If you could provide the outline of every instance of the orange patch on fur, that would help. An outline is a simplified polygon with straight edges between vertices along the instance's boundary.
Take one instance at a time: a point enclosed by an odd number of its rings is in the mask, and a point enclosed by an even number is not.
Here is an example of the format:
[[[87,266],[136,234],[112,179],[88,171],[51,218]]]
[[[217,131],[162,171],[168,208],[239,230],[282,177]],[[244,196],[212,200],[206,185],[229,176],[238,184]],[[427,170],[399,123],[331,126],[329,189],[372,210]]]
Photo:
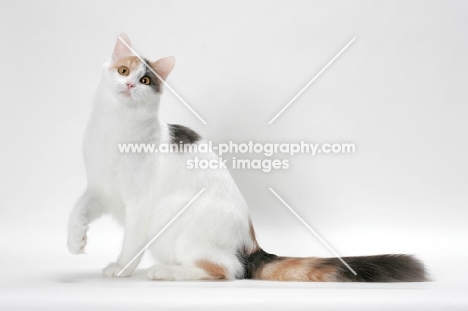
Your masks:
[[[202,260],[197,262],[197,266],[201,268],[207,272],[210,276],[211,277],[207,279],[226,279],[226,271],[224,267],[218,264],[216,264],[212,262],[204,260]]]
[[[112,65],[112,69],[113,68],[117,69],[123,66],[127,67],[130,71],[133,71],[137,69],[140,65],[140,59],[136,56],[128,56],[120,59]]]
[[[307,275],[310,281],[324,282],[331,281],[336,281],[336,277],[337,267],[330,265],[326,266],[312,266],[312,267],[311,271]],[[321,259],[317,259],[315,263],[319,263]]]
[[[249,216],[249,228],[250,236],[252,240],[254,247],[251,251],[252,252],[254,252],[258,250],[259,248],[258,241],[257,243],[255,232],[251,220]]]
[[[255,277],[257,279],[277,281],[315,281],[320,282],[329,281],[333,281],[335,277],[336,268],[331,266],[314,268],[320,259],[314,258],[285,258],[271,263],[267,264],[259,271]]]

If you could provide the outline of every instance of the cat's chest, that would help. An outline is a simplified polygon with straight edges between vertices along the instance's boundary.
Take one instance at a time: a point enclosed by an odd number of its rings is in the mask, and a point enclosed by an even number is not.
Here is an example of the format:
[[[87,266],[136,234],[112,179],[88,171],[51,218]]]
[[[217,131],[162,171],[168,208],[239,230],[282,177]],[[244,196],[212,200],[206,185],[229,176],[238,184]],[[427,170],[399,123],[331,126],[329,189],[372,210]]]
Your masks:
[[[103,185],[107,188],[139,189],[150,183],[156,174],[158,158],[157,155],[144,152],[134,152],[130,149],[126,150],[122,147],[129,144],[124,141],[132,141],[128,137],[115,135],[115,133],[110,133],[103,131],[94,130],[86,135],[84,152],[88,174],[94,181]],[[155,142],[145,142],[151,144]]]

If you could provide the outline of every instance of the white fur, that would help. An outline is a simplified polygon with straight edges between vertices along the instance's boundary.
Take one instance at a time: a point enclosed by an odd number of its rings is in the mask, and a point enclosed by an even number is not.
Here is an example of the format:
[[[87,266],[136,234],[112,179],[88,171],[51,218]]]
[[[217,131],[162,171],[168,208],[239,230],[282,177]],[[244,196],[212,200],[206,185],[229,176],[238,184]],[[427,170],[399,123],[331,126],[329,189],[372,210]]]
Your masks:
[[[83,253],[86,243],[86,232],[90,223],[105,213],[111,213],[125,228],[122,250],[118,260],[102,270],[105,276],[114,277],[144,246],[164,226],[202,189],[207,188],[192,204],[148,249],[159,264],[148,270],[149,278],[161,280],[185,280],[202,279],[208,276],[205,271],[195,266],[197,261],[206,260],[225,267],[228,278],[232,279],[242,275],[243,267],[236,254],[243,249],[254,247],[249,233],[248,208],[227,169],[190,170],[186,168],[186,161],[196,156],[209,159],[216,158],[216,154],[178,154],[146,153],[132,154],[119,153],[118,143],[151,143],[158,144],[170,142],[168,126],[159,119],[158,110],[160,96],[147,86],[137,83],[131,98],[120,93],[125,87],[126,80],[139,81],[144,71],[143,64],[128,76],[121,76],[110,66],[115,59],[129,53],[118,42],[112,59],[104,65],[102,74],[94,99],[94,108],[88,124],[84,140],[84,152],[88,181],[87,189],[75,205],[70,219],[68,243],[69,251],[75,254]],[[140,256],[121,276],[130,276],[141,260]]]

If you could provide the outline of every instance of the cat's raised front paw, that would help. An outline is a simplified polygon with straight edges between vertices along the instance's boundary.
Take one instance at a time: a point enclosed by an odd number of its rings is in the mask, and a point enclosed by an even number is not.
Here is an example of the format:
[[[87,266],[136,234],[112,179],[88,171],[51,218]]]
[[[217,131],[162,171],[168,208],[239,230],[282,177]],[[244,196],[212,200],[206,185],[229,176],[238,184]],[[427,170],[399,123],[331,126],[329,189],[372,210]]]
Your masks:
[[[68,238],[68,243],[67,241],[69,251],[73,254],[84,254],[85,252],[85,248],[87,241],[87,239],[86,230],[77,230],[73,232],[70,232]]]
[[[82,239],[78,241],[79,240],[69,239],[68,242],[68,247],[69,251],[73,254],[84,254],[85,252],[84,250],[86,245],[87,239],[86,234]]]
[[[131,269],[127,269],[123,271],[119,276],[118,274],[121,270],[122,272],[122,267],[121,267],[116,263],[112,263],[102,270],[102,273],[104,277],[128,277],[132,274]]]

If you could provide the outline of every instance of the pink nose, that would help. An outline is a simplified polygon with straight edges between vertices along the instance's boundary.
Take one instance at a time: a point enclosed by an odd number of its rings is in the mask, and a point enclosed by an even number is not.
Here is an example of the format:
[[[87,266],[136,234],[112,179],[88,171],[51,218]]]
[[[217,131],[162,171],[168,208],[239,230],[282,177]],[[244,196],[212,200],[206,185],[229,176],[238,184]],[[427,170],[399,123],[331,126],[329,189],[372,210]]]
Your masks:
[[[131,88],[135,87],[135,85],[129,82],[126,83],[127,89],[131,89]]]

